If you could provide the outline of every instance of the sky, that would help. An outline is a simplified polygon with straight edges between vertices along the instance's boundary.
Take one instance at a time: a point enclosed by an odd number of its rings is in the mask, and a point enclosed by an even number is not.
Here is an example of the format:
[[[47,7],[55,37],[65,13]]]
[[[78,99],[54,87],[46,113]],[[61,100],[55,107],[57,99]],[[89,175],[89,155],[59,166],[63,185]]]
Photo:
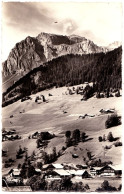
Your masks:
[[[57,34],[68,35],[75,34],[86,38],[92,40],[96,44],[100,46],[106,46],[111,43],[115,41],[122,41],[122,6],[121,2],[110,2],[94,3],[89,2],[85,3],[83,2],[68,2],[70,1],[64,2],[3,2],[2,5],[2,61],[6,60],[9,54],[10,50],[14,47],[17,42],[19,42],[29,36],[35,37],[42,32]]]

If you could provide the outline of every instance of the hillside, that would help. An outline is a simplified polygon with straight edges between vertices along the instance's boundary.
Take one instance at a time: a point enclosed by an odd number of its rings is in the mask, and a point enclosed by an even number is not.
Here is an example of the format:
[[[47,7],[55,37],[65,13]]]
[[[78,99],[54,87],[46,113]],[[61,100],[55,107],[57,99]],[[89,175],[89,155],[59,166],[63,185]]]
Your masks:
[[[86,158],[87,150],[91,151],[92,155],[94,155],[94,160],[110,161],[115,165],[117,164],[121,165],[121,157],[122,151],[121,147],[115,147],[113,143],[107,141],[99,142],[97,137],[105,135],[106,137],[110,131],[112,132],[114,137],[120,137],[117,141],[121,141],[122,131],[122,125],[121,125],[107,129],[105,129],[105,122],[108,116],[107,114],[100,114],[100,109],[115,109],[116,113],[121,116],[122,112],[122,98],[113,97],[100,99],[97,99],[93,97],[87,101],[81,101],[81,95],[73,94],[75,95],[66,95],[67,87],[63,87],[59,88],[55,88],[37,93],[30,96],[33,99],[22,102],[20,100],[13,104],[3,108],[2,113],[3,121],[3,127],[7,130],[11,129],[15,129],[16,131],[22,138],[19,140],[3,142],[3,150],[8,150],[8,157],[3,157],[3,162],[8,158],[16,159],[16,152],[20,144],[21,146],[27,148],[29,157],[35,150],[36,158],[36,163],[40,159],[41,162],[41,155],[40,148],[37,148],[36,139],[29,139],[28,137],[37,131],[50,131],[48,132],[53,133],[57,136],[50,140],[47,147],[43,149],[48,153],[52,152],[53,147],[57,147],[56,148],[58,152],[66,143],[65,132],[69,129],[72,133],[75,129],[79,129],[81,132],[85,132],[88,136],[89,140],[85,142],[81,142],[76,146],[72,146],[66,149],[63,155],[57,159],[56,163],[62,163],[64,162],[76,164],[85,164],[84,157]],[[35,103],[36,96],[40,96],[41,94],[45,96],[47,102]],[[78,115],[85,115],[83,114],[96,115],[93,117],[88,117],[84,119],[80,119]],[[23,158],[19,160],[17,159],[13,166],[15,167],[25,159]],[[104,156],[104,148],[107,144],[107,146],[112,146],[111,149],[106,150]],[[72,153],[76,154],[80,157],[76,158],[72,157]],[[3,174],[9,171],[9,169],[3,168]],[[53,96],[48,96],[50,92]],[[12,119],[9,115],[13,115]],[[62,112],[66,111],[67,113]]]
[[[32,94],[45,89],[53,87],[53,86],[60,87],[67,85],[73,85],[80,84],[86,82],[96,82],[98,86],[98,91],[103,91],[108,88],[121,88],[121,77],[122,49],[120,46],[119,48],[114,50],[107,53],[87,54],[80,56],[82,55],[67,55],[59,57],[48,62],[41,66],[36,68],[31,71],[18,81],[16,82],[10,87],[7,90],[3,95],[3,100],[4,106],[11,103],[16,101],[24,96]]]

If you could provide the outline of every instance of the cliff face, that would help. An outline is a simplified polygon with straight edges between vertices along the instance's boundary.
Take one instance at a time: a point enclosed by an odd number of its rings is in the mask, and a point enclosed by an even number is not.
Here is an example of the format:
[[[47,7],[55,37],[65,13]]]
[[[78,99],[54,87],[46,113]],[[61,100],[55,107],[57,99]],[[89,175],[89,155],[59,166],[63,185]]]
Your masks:
[[[34,68],[39,66],[43,64],[43,63],[63,55],[70,54],[82,54],[95,53],[106,52],[109,50],[106,48],[100,47],[96,45],[91,41],[86,39],[86,38],[74,35],[70,36],[54,35],[55,34],[40,33],[36,38],[30,37],[28,37],[24,40],[16,44],[14,48],[11,51],[7,60],[2,64],[3,66],[3,76],[5,77],[9,75],[17,74],[21,74],[22,76],[26,73],[27,73]]]
[[[3,72],[4,76],[10,75],[15,73],[28,72],[32,69],[42,64],[42,63],[47,61],[47,60],[44,54],[44,50],[43,46],[39,44],[37,39],[31,37],[27,37],[27,38],[19,43],[17,43],[13,49],[11,51],[8,58],[3,64]]]

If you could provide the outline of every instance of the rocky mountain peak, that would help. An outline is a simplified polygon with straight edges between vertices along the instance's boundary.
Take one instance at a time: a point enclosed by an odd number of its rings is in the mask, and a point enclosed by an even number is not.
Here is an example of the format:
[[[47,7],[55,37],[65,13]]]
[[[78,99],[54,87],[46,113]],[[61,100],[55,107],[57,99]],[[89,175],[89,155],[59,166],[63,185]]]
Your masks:
[[[98,46],[91,41],[83,37],[76,35],[66,36],[53,34],[42,32],[36,37],[32,37],[28,36],[28,37],[15,45],[15,46],[11,51],[8,58],[3,64],[3,75],[4,77],[9,76],[16,74],[23,74],[20,76],[22,76],[30,71],[46,62],[63,55],[72,54],[80,54],[78,55],[93,53],[107,52],[108,50],[107,48],[101,47]]]

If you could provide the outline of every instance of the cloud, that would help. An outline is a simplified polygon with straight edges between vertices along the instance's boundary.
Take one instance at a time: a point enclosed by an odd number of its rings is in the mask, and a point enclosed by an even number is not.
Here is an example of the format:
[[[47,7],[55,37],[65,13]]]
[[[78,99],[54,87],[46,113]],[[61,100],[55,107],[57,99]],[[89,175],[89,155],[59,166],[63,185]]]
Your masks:
[[[11,27],[19,29],[21,31],[27,31],[27,32],[35,30],[41,26],[42,29],[46,27],[51,24],[52,21],[53,23],[53,20],[49,11],[49,16],[47,16],[48,11],[46,8],[45,9],[41,3],[41,5],[39,9],[35,4],[36,3],[22,3],[18,2],[10,3],[6,2],[8,3],[3,3],[3,19],[4,19],[7,26],[11,26]]]
[[[52,27],[54,30],[52,31],[56,30],[57,32],[57,33],[65,35],[69,35],[73,33],[78,27],[75,21],[70,19],[66,19],[62,20],[57,20],[57,23],[54,23]]]
[[[63,24],[64,28],[63,26],[63,32],[68,35],[72,34],[78,27],[76,23],[74,21],[70,20],[66,20],[64,26]]]
[[[122,37],[122,4],[115,2],[110,3],[104,2],[100,3],[68,2],[4,2],[3,5],[2,30],[3,52],[6,59],[9,52],[16,43],[22,40],[28,36],[37,36],[41,32],[52,33],[66,35],[76,34],[87,38],[93,41],[97,44],[106,46],[108,44],[114,41],[121,41]],[[57,23],[54,22],[57,21]]]

